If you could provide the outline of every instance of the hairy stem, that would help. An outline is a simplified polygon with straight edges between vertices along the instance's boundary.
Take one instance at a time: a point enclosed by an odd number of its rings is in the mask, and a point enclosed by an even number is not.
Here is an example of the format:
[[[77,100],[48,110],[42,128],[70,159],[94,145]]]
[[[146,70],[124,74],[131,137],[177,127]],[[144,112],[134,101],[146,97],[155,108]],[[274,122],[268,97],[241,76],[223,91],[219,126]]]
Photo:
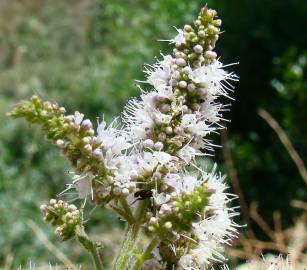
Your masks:
[[[91,255],[95,269],[96,270],[103,270],[103,267],[99,253],[97,249],[97,246],[90,240],[89,239],[85,232],[83,228],[78,228],[76,231],[77,238],[78,240],[81,244]]]
[[[126,199],[124,198],[120,198],[119,200],[124,210],[127,214],[129,217],[130,221],[134,221],[134,219],[133,214],[129,205],[128,204]]]
[[[137,258],[131,270],[139,270],[142,266],[145,261],[152,258],[151,251],[156,247],[159,242],[158,238],[154,237],[150,242],[143,254]]]
[[[113,269],[116,270],[125,270],[127,267],[129,259],[131,256],[135,246],[145,214],[146,209],[147,205],[147,201],[140,201],[137,208],[135,212],[135,223],[133,224],[128,225],[124,241],[123,242],[122,246],[118,255]]]
[[[109,206],[120,216],[130,224],[133,224],[134,220],[133,219],[133,215],[132,217],[125,212],[124,210],[113,205]]]

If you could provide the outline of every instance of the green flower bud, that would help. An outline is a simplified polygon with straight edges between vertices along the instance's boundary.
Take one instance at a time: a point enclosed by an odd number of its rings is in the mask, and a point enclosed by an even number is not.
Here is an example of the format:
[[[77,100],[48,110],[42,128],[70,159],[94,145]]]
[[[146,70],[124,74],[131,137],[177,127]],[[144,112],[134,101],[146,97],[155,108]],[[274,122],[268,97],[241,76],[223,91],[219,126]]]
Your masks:
[[[44,213],[45,217],[44,216],[44,221],[51,224],[55,229],[55,233],[62,238],[63,241],[67,240],[71,238],[75,235],[75,231],[78,226],[82,226],[82,216],[80,212],[75,205],[69,204],[61,200],[58,201],[54,199],[51,199],[49,205],[44,204],[40,206],[40,210]]]

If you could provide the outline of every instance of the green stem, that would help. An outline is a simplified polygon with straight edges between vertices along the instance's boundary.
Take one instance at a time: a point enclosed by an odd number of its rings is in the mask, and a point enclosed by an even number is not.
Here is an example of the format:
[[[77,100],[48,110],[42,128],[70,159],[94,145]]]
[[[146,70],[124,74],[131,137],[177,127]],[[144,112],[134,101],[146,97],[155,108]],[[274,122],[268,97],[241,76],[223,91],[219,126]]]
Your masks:
[[[118,256],[117,258],[113,269],[116,270],[125,270],[127,267],[129,259],[131,256],[139,234],[141,226],[143,222],[147,205],[147,201],[140,201],[136,210],[134,219],[137,223],[129,225],[126,232],[125,238]]]
[[[129,205],[128,204],[126,199],[124,198],[120,198],[119,200],[123,208],[129,217],[130,221],[134,222],[134,219],[133,214]]]
[[[159,242],[159,239],[156,237],[152,239],[146,249],[142,255],[138,257],[133,266],[130,270],[139,270],[142,266],[145,261],[152,258],[151,251],[156,247]]]
[[[117,207],[113,205],[111,205],[111,209],[112,209],[119,215],[126,220],[129,224],[133,224],[133,215],[132,217],[125,212],[124,210]]]
[[[96,246],[88,237],[84,231],[84,229],[80,227],[81,228],[77,228],[76,231],[77,238],[81,244],[91,255],[95,269],[96,270],[103,270],[103,267],[99,253]]]

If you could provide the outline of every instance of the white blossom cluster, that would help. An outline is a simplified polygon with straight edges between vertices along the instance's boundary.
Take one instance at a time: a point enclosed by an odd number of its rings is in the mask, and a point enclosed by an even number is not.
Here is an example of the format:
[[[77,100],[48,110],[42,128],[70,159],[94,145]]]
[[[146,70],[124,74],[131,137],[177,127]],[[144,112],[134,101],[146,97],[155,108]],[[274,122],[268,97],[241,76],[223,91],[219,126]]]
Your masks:
[[[293,270],[297,269],[297,270],[301,269],[305,269],[306,268],[302,265],[296,265],[296,267],[292,266],[288,257],[283,257],[282,255],[276,256],[270,255],[258,260],[254,260],[245,264],[240,265],[237,269],[240,270]],[[229,269],[226,265],[223,270],[229,270]]]
[[[137,203],[133,203],[136,192],[144,190],[150,192],[151,207],[147,209],[145,224],[151,235],[158,235],[162,244],[166,245],[177,259],[176,265],[180,269],[188,270],[205,269],[214,262],[223,262],[227,259],[222,254],[224,244],[228,246],[237,234],[236,226],[233,219],[237,214],[234,208],[229,208],[228,203],[235,197],[225,191],[227,187],[222,176],[214,169],[210,172],[204,172],[197,164],[197,157],[206,155],[213,150],[214,145],[208,138],[209,134],[216,133],[222,128],[223,112],[227,107],[221,103],[221,97],[230,98],[228,92],[232,90],[231,81],[238,80],[234,74],[227,71],[213,50],[219,34],[220,20],[215,19],[215,11],[207,9],[202,11],[203,21],[199,18],[195,23],[195,28],[189,25],[178,31],[178,35],[169,42],[176,45],[172,55],[162,55],[162,59],[155,64],[145,67],[146,81],[151,87],[150,91],[142,90],[140,99],[133,99],[129,101],[123,113],[124,127],[116,128],[115,122],[108,127],[104,121],[99,124],[94,140],[101,146],[94,150],[88,149],[95,157],[100,159],[107,171],[104,181],[98,181],[93,171],[75,177],[74,185],[80,197],[84,198],[90,195],[93,201],[97,203],[106,198],[107,204],[112,205],[121,197],[128,201],[133,209]],[[79,120],[80,124],[92,127],[92,123]],[[162,258],[167,255],[160,254]]]

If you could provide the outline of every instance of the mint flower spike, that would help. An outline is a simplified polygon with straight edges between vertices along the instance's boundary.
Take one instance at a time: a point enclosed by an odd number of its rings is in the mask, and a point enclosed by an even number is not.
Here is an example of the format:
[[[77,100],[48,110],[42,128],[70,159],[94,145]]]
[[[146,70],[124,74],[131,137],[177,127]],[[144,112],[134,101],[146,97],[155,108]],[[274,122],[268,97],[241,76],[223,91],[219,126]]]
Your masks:
[[[84,115],[78,112],[73,115],[65,115],[65,108],[61,107],[54,103],[44,102],[37,96],[33,96],[30,101],[25,101],[16,105],[9,115],[15,118],[25,118],[28,122],[40,125],[47,138],[55,145],[59,147],[72,163],[78,173],[84,172],[84,170],[93,171],[98,171],[102,174],[105,174],[105,169],[99,161],[99,157],[92,154],[94,150],[99,149],[102,151],[103,147],[94,136],[94,132],[91,121],[87,119],[83,120]],[[95,157],[97,159],[96,168],[86,160],[94,161]]]
[[[149,234],[155,239],[159,239],[159,255],[168,268],[174,267],[185,270],[206,269],[216,262],[222,262],[226,260],[222,253],[224,245],[230,244],[232,239],[237,237],[237,225],[233,222],[233,218],[238,215],[234,208],[229,208],[228,203],[236,197],[225,192],[227,187],[224,183],[224,177],[217,173],[215,166],[211,172],[207,173],[198,167],[196,157],[205,155],[209,151],[213,151],[214,146],[206,137],[213,132],[218,132],[222,127],[220,123],[223,118],[224,105],[219,100],[222,96],[230,98],[229,93],[233,88],[230,82],[237,80],[237,76],[224,70],[224,66],[219,60],[214,50],[215,45],[220,33],[221,20],[218,20],[216,11],[204,7],[193,25],[185,25],[183,29],[178,29],[178,36],[168,41],[175,46],[172,55],[162,55],[163,59],[152,65],[145,66],[146,83],[154,88],[150,91],[142,90],[141,99],[133,99],[129,101],[123,113],[125,128],[130,137],[134,146],[132,153],[127,158],[131,160],[137,185],[137,191],[151,190],[153,195],[152,209],[147,212],[147,217],[146,227]],[[196,173],[191,172],[191,168],[196,169]],[[137,159],[137,164],[132,162]]]
[[[216,59],[217,54],[213,51],[220,32],[221,20],[216,18],[217,14],[215,11],[204,7],[193,26],[186,25],[183,30],[178,30],[179,34],[172,40],[176,46],[173,51],[173,55],[167,55],[160,61],[153,65],[145,67],[146,82],[155,88],[150,92],[142,91],[141,100],[134,99],[129,101],[123,114],[123,120],[135,144],[146,148],[157,149],[157,147],[166,152],[179,157],[188,163],[197,155],[202,155],[199,149],[203,148],[209,151],[213,151],[213,144],[205,138],[211,133],[217,131],[222,128],[220,122],[224,119],[222,113],[225,109],[223,104],[218,101],[219,97],[224,96],[229,97],[228,91],[233,89],[229,81],[237,81],[237,76],[224,70],[221,62]]]
[[[103,204],[110,201],[114,197],[125,197],[134,190],[136,184],[131,184],[123,179],[121,184],[117,183],[114,178],[119,167],[122,166],[122,152],[131,146],[126,139],[126,133],[123,131],[120,132],[114,127],[116,124],[115,120],[108,128],[103,120],[98,126],[96,136],[90,119],[84,119],[84,115],[77,111],[72,115],[65,115],[65,108],[61,107],[54,103],[44,102],[37,96],[33,96],[29,101],[25,101],[17,104],[9,114],[11,116],[15,118],[25,118],[28,122],[39,125],[50,142],[60,148],[62,152],[71,162],[74,168],[75,175],[73,184],[70,186],[76,188],[80,198],[84,198],[91,195],[93,201],[99,204]]]

